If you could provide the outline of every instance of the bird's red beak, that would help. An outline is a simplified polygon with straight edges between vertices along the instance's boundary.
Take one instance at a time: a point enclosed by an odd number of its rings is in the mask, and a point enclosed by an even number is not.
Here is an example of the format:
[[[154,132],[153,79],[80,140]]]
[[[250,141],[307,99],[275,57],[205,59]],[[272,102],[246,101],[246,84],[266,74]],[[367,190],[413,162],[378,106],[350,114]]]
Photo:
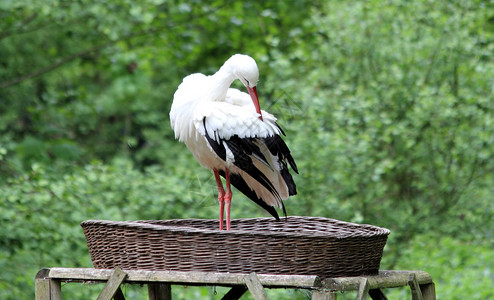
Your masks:
[[[252,88],[247,86],[247,89],[255,107],[256,111],[259,115],[260,120],[263,121],[259,102],[257,94],[256,87],[254,87]]]

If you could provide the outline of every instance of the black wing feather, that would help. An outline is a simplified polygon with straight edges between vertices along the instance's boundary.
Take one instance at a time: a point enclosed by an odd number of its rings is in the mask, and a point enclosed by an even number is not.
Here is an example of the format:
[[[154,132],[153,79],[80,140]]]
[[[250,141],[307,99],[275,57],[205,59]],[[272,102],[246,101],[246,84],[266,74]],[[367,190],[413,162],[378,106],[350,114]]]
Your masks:
[[[215,152],[221,159],[226,160],[226,149],[218,142],[214,139],[211,138],[208,134],[206,127],[206,118],[204,118],[203,121],[203,125],[205,129],[205,136],[207,140],[211,147]]]
[[[286,210],[283,202],[278,192],[270,181],[253,163],[251,156],[255,157],[271,168],[265,156],[261,151],[257,143],[261,142],[265,144],[272,155],[278,157],[281,167],[280,173],[288,188],[289,195],[294,195],[297,193],[295,184],[291,175],[288,170],[287,161],[293,170],[298,173],[297,167],[288,147],[279,135],[275,135],[264,138],[241,138],[236,135],[232,136],[228,140],[220,138],[215,130],[215,138],[211,138],[208,133],[206,126],[206,118],[204,118],[203,123],[206,139],[213,150],[220,158],[226,161],[226,146],[233,153],[234,157],[233,164],[248,174],[255,179],[280,201],[284,215],[286,216]],[[274,207],[267,204],[251,189],[240,175],[236,174],[230,174],[231,183],[239,190],[250,199],[266,210],[274,217],[279,220],[278,214]],[[285,135],[280,126],[276,124],[282,134]],[[220,170],[221,176],[225,177],[224,171]]]
[[[288,162],[294,171],[298,174],[298,169],[288,147],[281,137],[278,135],[275,135],[264,138],[266,145],[271,153],[273,155],[278,157],[280,161],[288,161]]]
[[[241,176],[237,174],[230,174],[230,180],[231,184],[246,196],[254,202],[260,206],[272,215],[275,219],[280,220],[279,216],[275,208],[267,204],[261,199],[257,197],[256,193],[252,190],[250,188]],[[222,169],[219,172],[221,176],[225,177],[225,173]],[[283,211],[286,217],[286,211],[283,204]]]
[[[237,136],[233,136],[228,140],[222,141],[227,145],[234,155],[234,160],[233,164],[238,167],[245,172],[255,179],[261,184],[272,194],[280,200],[282,200],[278,192],[273,185],[269,180],[254,164],[250,156],[256,151],[255,148],[257,148],[257,152],[261,153],[258,147],[254,145],[250,139],[241,139]]]
[[[297,194],[296,187],[292,176],[289,172],[287,166],[285,162],[282,162],[283,166],[281,170],[280,169],[280,173],[285,182],[286,186],[287,184],[289,194],[290,196],[295,195]]]
[[[279,124],[275,122],[276,127],[278,128],[283,135],[283,136],[287,136],[286,135],[284,131]]]
[[[298,174],[298,170],[294,160],[290,153],[290,151],[285,143],[279,135],[275,135],[265,138],[264,141],[270,152],[273,156],[277,156],[281,166],[280,173],[286,184],[288,188],[289,195],[296,195],[297,193],[295,184],[293,178],[290,173],[287,166],[287,160],[293,170]]]

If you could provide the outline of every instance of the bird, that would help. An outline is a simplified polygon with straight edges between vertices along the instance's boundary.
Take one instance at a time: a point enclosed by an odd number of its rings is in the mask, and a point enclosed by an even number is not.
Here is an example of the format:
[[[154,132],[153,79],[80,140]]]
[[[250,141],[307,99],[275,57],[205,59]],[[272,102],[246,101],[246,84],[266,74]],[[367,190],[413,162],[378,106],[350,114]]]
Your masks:
[[[169,116],[171,126],[177,139],[185,144],[200,165],[212,171],[218,188],[219,214],[219,229],[223,230],[225,210],[226,210],[226,230],[231,230],[230,212],[232,195],[231,184],[241,192],[272,215],[276,220],[280,219],[275,207],[282,209],[286,218],[287,214],[283,201],[296,194],[296,185],[288,167],[298,174],[298,169],[289,149],[281,136],[285,136],[285,132],[277,123],[276,117],[260,108],[256,87],[259,80],[259,70],[255,60],[250,56],[243,54],[235,54],[225,61],[216,73],[209,75],[195,73],[185,77],[174,94]],[[248,93],[230,87],[234,80],[239,80],[245,87]],[[221,177],[226,180],[224,189]]]

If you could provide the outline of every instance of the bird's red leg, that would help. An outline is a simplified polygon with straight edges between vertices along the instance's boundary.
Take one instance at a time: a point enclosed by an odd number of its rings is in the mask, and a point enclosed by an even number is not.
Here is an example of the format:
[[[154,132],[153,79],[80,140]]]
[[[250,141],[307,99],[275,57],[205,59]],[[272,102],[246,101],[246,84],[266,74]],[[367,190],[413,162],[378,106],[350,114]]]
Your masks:
[[[230,183],[230,174],[228,170],[225,170],[225,177],[226,181],[225,184],[226,188],[226,192],[224,196],[224,200],[226,208],[226,215],[227,229],[229,232],[230,228],[230,211],[232,195]]]
[[[214,174],[216,181],[218,189],[218,199],[220,206],[220,211],[219,215],[220,221],[219,229],[223,231],[223,220],[225,201],[225,191],[223,187],[219,172],[217,169],[214,169]]]

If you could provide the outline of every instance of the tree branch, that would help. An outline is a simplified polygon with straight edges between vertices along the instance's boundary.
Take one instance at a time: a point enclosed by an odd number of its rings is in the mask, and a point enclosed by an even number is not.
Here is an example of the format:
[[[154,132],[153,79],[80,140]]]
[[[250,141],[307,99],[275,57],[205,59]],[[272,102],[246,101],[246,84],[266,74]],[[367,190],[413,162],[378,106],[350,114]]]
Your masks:
[[[22,21],[20,26],[17,28],[19,29],[30,23],[32,21],[37,18],[38,14],[39,13],[34,13]],[[0,33],[0,40],[10,35],[12,30],[6,29]]]
[[[144,35],[155,33],[164,28],[165,26],[157,28],[150,30],[123,37],[119,39],[113,40],[93,47],[76,53],[65,57],[52,64],[27,74],[25,74],[11,80],[0,83],[0,89],[12,86],[18,84],[23,81],[36,77],[53,70],[68,62],[69,62],[75,59],[110,46],[120,41],[129,39]]]
[[[101,49],[105,47],[109,46],[109,44],[100,45],[68,56],[67,56],[52,64],[31,73],[25,74],[6,82],[0,83],[0,89],[2,89],[10,86],[15,85],[25,80],[33,78],[39,76],[52,70],[64,64],[77,58],[87,54]]]
[[[53,70],[68,62],[92,52],[97,51],[110,46],[118,42],[138,37],[157,33],[163,30],[168,30],[171,28],[183,25],[189,22],[185,22],[182,24],[168,24],[145,30],[140,31],[134,34],[130,34],[119,38],[96,46],[65,57],[50,65],[33,72],[26,74],[20,76],[11,80],[0,83],[0,89],[12,86],[18,84],[23,81],[36,77]],[[30,22],[30,18],[34,19],[37,15],[36,13],[32,16],[23,21],[23,25],[24,25]],[[208,11],[195,17],[196,18],[200,18],[211,14],[211,11]],[[213,11],[214,13],[227,5],[222,5],[215,8]]]

